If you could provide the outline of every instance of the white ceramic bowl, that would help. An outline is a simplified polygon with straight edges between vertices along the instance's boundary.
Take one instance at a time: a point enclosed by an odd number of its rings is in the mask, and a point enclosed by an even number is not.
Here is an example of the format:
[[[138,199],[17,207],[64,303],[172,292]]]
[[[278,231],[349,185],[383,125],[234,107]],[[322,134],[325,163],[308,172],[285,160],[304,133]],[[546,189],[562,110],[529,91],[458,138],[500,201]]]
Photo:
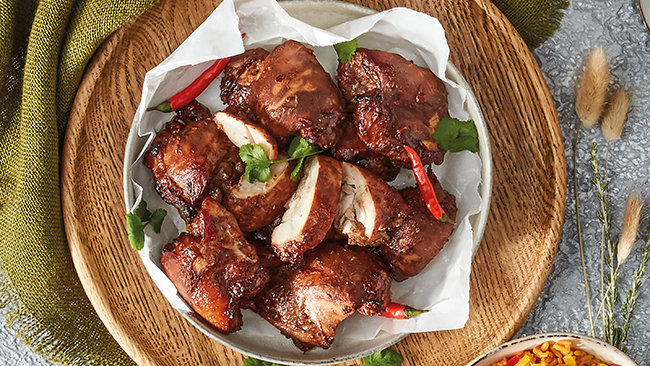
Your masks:
[[[570,340],[572,343],[572,349],[579,349],[588,353],[610,364],[616,364],[622,366],[637,366],[637,364],[621,351],[605,342],[588,336],[569,333],[546,333],[544,334],[532,335],[505,343],[490,350],[470,362],[467,366],[489,366],[502,359],[510,357],[521,351],[533,349],[534,347],[547,341],[554,342],[562,340]]]
[[[361,358],[386,348],[404,338],[407,334],[392,334],[381,331],[374,339],[362,341],[347,338],[342,341],[334,342],[331,348],[327,350],[317,348],[307,353],[300,352],[290,341],[283,337],[266,337],[244,332],[238,332],[225,336],[217,332],[208,324],[193,312],[179,311],[184,317],[208,336],[244,354],[263,360],[289,365],[326,365]],[[473,254],[478,248],[487,222],[492,185],[492,164],[489,140],[486,126],[478,103],[465,79],[453,65],[447,64],[446,77],[468,90],[466,110],[475,122],[479,136],[479,155],[482,161],[481,174],[482,184],[478,187],[481,198],[481,212],[469,218],[473,233]],[[363,7],[347,3],[332,1],[288,1],[280,3],[290,15],[317,27],[326,28],[373,13],[374,11]],[[138,136],[136,123],[134,123],[129,134],[125,155],[124,183],[125,203],[128,210],[136,202],[130,167],[136,160],[147,139]]]

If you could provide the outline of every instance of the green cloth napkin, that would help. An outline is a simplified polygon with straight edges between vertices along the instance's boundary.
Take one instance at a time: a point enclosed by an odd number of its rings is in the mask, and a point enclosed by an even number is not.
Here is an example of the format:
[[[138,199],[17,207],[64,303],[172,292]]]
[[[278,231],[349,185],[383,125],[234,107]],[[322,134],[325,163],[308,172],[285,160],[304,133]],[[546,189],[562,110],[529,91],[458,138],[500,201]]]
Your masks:
[[[0,0],[0,305],[7,323],[23,342],[50,361],[63,364],[86,365],[132,365],[133,361],[125,354],[100,321],[84,292],[74,269],[66,241],[62,220],[59,174],[59,156],[71,104],[88,61],[96,49],[107,36],[153,4],[156,0]],[[540,43],[557,28],[562,14],[558,9],[567,7],[567,0],[494,0],[519,30],[532,48]]]

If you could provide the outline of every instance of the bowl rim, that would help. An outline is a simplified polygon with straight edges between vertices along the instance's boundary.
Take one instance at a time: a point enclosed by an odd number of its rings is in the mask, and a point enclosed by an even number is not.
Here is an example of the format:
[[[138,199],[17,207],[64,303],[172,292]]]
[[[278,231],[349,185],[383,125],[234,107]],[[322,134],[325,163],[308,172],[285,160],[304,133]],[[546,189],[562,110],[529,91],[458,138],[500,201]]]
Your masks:
[[[604,341],[590,336],[575,333],[561,332],[550,332],[548,333],[543,333],[530,335],[515,339],[497,346],[485,352],[469,362],[466,366],[475,366],[482,361],[498,352],[519,344],[533,340],[540,340],[553,338],[568,339],[575,339],[590,342],[606,348],[626,360],[629,364],[622,366],[638,366],[632,359],[619,349]]]
[[[472,258],[476,255],[484,233],[487,222],[491,199],[492,185],[492,160],[490,142],[485,121],[480,105],[468,83],[458,69],[449,60],[445,72],[448,79],[466,89],[467,93],[465,108],[474,119],[479,136],[479,156],[481,160],[481,183],[478,188],[481,196],[480,212],[470,217],[473,234]],[[178,311],[182,316],[205,335],[245,355],[269,362],[280,362],[286,365],[330,365],[357,359],[370,355],[393,345],[406,337],[411,333],[393,334],[381,332],[374,338],[383,336],[388,338],[378,345],[357,353],[334,357],[325,357],[315,360],[302,360],[298,361],[288,358],[266,356],[245,348],[238,344],[234,340],[222,335],[218,336],[205,329],[206,324],[203,320],[196,317],[193,312]],[[123,175],[124,204],[127,210],[134,204],[136,196],[132,179],[131,166],[137,160],[142,147],[146,142],[148,136],[138,136],[138,126],[134,117],[128,136],[125,148]],[[307,5],[332,5],[356,14],[360,17],[378,12],[363,6],[335,0],[282,0],[277,2],[293,17],[291,8]]]

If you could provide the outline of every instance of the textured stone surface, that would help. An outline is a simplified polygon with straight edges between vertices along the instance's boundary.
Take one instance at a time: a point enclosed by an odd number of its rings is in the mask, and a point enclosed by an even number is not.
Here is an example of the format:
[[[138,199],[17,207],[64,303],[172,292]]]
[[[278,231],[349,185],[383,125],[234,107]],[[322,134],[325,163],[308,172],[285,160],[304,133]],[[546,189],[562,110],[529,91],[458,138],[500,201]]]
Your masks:
[[[620,85],[632,91],[632,108],[621,139],[611,144],[609,155],[610,206],[613,219],[612,235],[615,239],[619,237],[626,198],[630,190],[637,189],[645,193],[646,202],[650,203],[650,119],[650,36],[646,33],[640,18],[635,0],[590,0],[580,1],[572,0],[560,28],[551,38],[534,52],[556,104],[563,133],[567,163],[567,206],[562,236],[555,262],[540,298],[516,337],[539,333],[560,331],[588,334],[590,330],[586,309],[582,270],[578,246],[573,183],[573,143],[578,123],[574,108],[575,93],[574,86],[584,61],[584,55],[596,46],[602,46],[608,55],[614,79],[613,85]],[[590,287],[595,310],[600,305],[600,249],[601,227],[596,215],[598,204],[591,181],[592,175],[589,164],[589,147],[593,141],[598,142],[603,161],[606,145],[598,127],[591,130],[582,129],[577,157],[580,209]],[[636,311],[629,335],[629,354],[641,366],[650,358],[650,283],[646,283],[641,289]],[[13,333],[0,326],[0,364],[10,366],[30,366],[51,365],[17,340]],[[635,251],[622,267],[623,274],[620,283],[623,289],[628,289],[632,273],[639,263],[639,249],[647,232],[649,211],[647,210]],[[601,331],[598,326],[596,335],[600,337]]]
[[[617,240],[620,234],[626,201],[630,190],[640,190],[644,195],[646,204],[650,203],[650,93],[650,37],[643,26],[635,0],[598,0],[580,1],[572,0],[560,28],[552,37],[534,52],[555,101],[563,134],[567,164],[567,203],[562,237],[554,264],[544,289],[533,310],[516,337],[539,333],[559,331],[589,334],[590,328],[584,288],[580,284],[584,283],[578,242],[575,205],[573,150],[578,121],[575,109],[575,85],[584,63],[584,56],[597,46],[602,46],[607,54],[613,79],[610,87],[621,86],[631,91],[632,105],[621,139],[611,143],[609,151],[609,202],[612,219],[612,239]],[[591,180],[593,176],[589,161],[589,150],[593,141],[598,143],[600,159],[604,162],[607,145],[597,124],[592,130],[581,129],[577,157],[578,192],[587,270],[594,310],[594,315],[600,305],[600,254],[601,226],[596,214],[599,206]],[[650,282],[646,273],[646,282],[641,288],[634,318],[629,332],[628,353],[641,366],[650,358]],[[633,271],[638,267],[641,247],[648,232],[648,211],[646,208],[639,235],[631,256],[621,267],[622,274],[618,284],[623,291],[629,288]],[[602,337],[602,317],[597,320],[596,337]],[[620,302],[615,310],[621,313]],[[622,290],[620,300],[626,296]]]

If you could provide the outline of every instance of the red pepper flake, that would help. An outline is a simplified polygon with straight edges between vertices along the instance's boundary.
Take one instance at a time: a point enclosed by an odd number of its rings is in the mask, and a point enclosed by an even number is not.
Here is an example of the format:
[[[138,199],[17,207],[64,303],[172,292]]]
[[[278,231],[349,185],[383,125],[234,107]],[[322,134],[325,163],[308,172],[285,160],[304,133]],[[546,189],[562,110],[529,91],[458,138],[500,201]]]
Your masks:
[[[414,174],[419,187],[427,207],[432,214],[438,221],[445,222],[453,222],[447,214],[442,208],[436,196],[435,191],[418,154],[413,149],[406,145],[404,147],[411,161]]]
[[[521,355],[516,355],[509,359],[505,365],[506,366],[515,366],[521,359],[522,358]]]

